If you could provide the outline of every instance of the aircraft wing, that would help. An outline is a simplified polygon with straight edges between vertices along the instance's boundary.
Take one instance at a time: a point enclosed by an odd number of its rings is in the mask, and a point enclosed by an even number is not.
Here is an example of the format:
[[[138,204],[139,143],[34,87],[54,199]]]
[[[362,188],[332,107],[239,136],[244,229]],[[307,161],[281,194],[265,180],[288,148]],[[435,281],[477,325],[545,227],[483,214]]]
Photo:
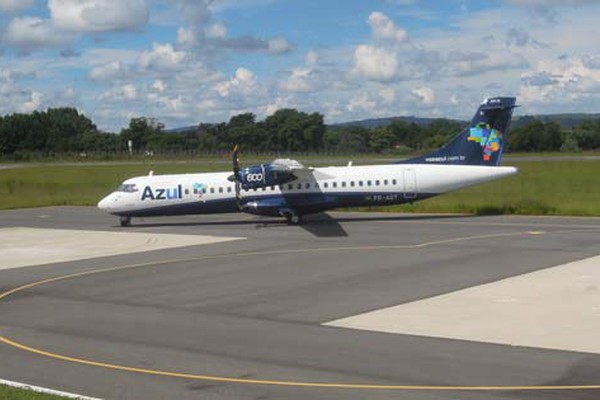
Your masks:
[[[322,172],[318,171],[311,167],[306,167],[298,161],[291,159],[275,159],[270,165],[273,171],[275,171],[281,174],[287,174],[292,175],[296,177],[296,179],[307,179],[311,177],[317,180],[327,179],[331,179],[334,177],[329,175]]]

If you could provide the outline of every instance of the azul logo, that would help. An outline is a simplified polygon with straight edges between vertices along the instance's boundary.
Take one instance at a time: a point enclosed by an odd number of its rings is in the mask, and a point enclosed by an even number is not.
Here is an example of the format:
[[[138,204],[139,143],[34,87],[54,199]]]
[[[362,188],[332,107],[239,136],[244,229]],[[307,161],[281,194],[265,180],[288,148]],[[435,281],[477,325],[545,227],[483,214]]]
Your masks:
[[[200,183],[194,183],[193,186],[193,191],[194,195],[198,195],[201,198],[206,189],[206,187],[204,184]]]
[[[502,145],[502,133],[486,124],[478,124],[470,129],[468,141],[479,143],[483,150],[483,160],[488,162],[491,158],[493,153],[495,153],[499,151]]]
[[[182,185],[179,185],[175,188],[158,188],[154,189],[150,186],[145,187],[142,193],[141,200],[143,201],[147,199],[152,200],[163,200],[182,199]]]

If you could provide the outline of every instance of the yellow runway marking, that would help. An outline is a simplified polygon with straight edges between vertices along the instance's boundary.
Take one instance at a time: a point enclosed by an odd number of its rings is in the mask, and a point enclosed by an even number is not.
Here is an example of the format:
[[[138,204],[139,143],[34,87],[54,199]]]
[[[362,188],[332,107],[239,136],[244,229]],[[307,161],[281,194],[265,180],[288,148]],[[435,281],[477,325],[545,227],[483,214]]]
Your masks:
[[[508,391],[585,390],[600,389],[600,385],[567,385],[545,386],[446,386],[424,385],[385,385],[356,383],[310,382],[238,378],[196,374],[140,368],[92,360],[59,354],[35,348],[0,335],[0,342],[18,349],[39,355],[63,361],[115,370],[159,376],[197,380],[231,383],[259,385],[363,390],[394,390],[435,391]],[[125,265],[108,268],[77,273],[46,279],[31,283],[0,293],[0,301],[14,294],[39,286],[67,280],[104,273],[168,264],[233,257],[238,257],[324,252],[334,251],[395,250],[403,250],[418,249],[438,245],[493,238],[527,235],[544,234],[544,232],[518,232],[471,236],[434,241],[410,245],[398,245],[339,247],[245,252],[157,261]],[[573,230],[564,230],[568,232]]]

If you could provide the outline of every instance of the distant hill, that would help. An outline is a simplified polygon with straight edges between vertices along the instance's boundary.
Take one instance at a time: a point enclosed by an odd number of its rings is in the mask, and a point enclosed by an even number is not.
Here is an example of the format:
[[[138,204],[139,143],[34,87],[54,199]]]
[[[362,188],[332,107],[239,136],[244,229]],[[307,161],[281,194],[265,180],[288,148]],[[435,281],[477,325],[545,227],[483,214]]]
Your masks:
[[[394,117],[369,119],[354,121],[340,123],[328,125],[334,127],[340,127],[355,126],[367,128],[374,128],[383,127],[388,125],[395,120],[400,120],[404,121],[408,123],[414,123],[420,126],[426,126],[432,123],[436,118],[430,118],[410,116],[398,116]]]
[[[600,113],[593,114],[577,113],[571,114],[559,114],[537,115],[529,115],[514,117],[512,123],[512,127],[520,127],[534,120],[540,120],[545,122],[554,121],[567,128],[571,128],[578,125],[582,122],[589,119],[600,120]],[[393,121],[398,119],[410,123],[414,123],[420,126],[426,126],[430,124],[438,118],[430,118],[410,116],[400,116],[384,118],[359,120],[329,125],[332,127],[339,127],[356,126],[370,128],[384,127],[388,125]],[[450,119],[451,121],[467,125],[469,121],[463,120]]]
[[[189,126],[176,128],[166,129],[162,131],[165,133],[178,133],[176,134],[184,133],[193,132],[197,130],[198,128],[197,124],[192,126]]]
[[[534,120],[540,120],[545,122],[554,121],[567,128],[571,128],[578,125],[583,121],[590,119],[596,120],[600,120],[600,113],[591,114],[579,113],[574,113],[570,114],[527,115],[513,118],[512,125],[513,128],[521,127]],[[395,120],[399,119],[408,123],[414,123],[420,126],[427,126],[438,118],[433,118],[410,116],[397,116],[395,117],[379,118],[351,121],[327,125],[330,127],[337,128],[349,127],[354,126],[368,128],[372,128],[385,127]],[[183,133],[194,132],[198,129],[198,125],[194,125],[179,128],[165,129],[164,133]],[[451,121],[466,125],[468,121],[464,120],[448,119]]]
[[[513,127],[520,127],[534,120],[540,120],[544,122],[555,122],[567,128],[572,128],[580,124],[584,121],[589,119],[596,120],[600,120],[600,113],[593,114],[577,113],[573,113],[571,114],[559,114],[537,115],[530,115],[520,116],[514,119],[513,120]]]

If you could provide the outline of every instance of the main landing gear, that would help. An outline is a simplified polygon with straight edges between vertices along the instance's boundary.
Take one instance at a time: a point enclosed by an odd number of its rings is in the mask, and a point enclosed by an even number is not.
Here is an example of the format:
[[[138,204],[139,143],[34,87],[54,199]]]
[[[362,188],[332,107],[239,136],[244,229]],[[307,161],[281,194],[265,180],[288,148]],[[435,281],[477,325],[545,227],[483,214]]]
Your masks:
[[[129,216],[121,216],[120,219],[120,226],[123,227],[127,227],[131,225],[131,217]]]
[[[302,223],[302,216],[296,213],[288,211],[288,212],[283,213],[283,215],[289,225],[297,225]]]

